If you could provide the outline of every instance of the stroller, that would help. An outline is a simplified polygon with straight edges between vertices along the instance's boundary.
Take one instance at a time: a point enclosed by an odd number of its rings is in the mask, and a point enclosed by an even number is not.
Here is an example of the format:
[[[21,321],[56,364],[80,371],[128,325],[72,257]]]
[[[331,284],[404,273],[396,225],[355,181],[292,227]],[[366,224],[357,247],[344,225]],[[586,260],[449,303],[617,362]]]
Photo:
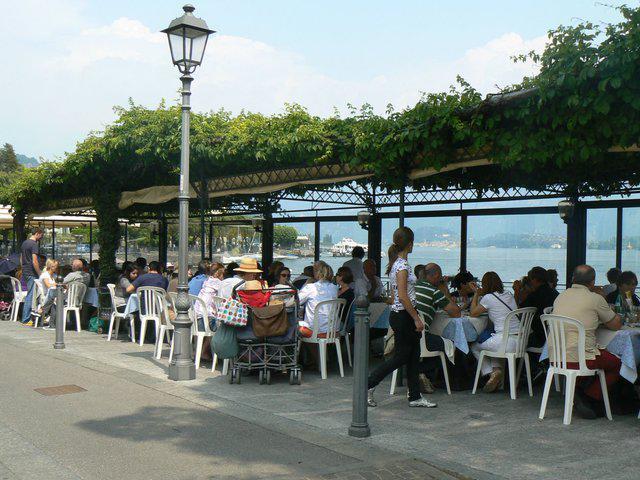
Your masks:
[[[232,294],[249,307],[249,316],[247,326],[236,329],[239,352],[231,363],[229,382],[240,384],[243,371],[258,371],[258,378],[259,384],[271,384],[271,371],[280,371],[284,373],[289,373],[289,384],[301,384],[301,369],[298,363],[299,348],[298,335],[297,313],[298,299],[296,290],[289,288],[271,288],[252,291],[248,290],[236,291],[238,284]],[[280,316],[286,315],[286,331],[280,335],[262,335],[269,332],[273,325],[274,315],[277,311]],[[279,297],[292,297],[295,301],[292,306],[287,306]],[[282,328],[285,320],[281,318],[279,323]],[[264,307],[265,302],[270,305]]]

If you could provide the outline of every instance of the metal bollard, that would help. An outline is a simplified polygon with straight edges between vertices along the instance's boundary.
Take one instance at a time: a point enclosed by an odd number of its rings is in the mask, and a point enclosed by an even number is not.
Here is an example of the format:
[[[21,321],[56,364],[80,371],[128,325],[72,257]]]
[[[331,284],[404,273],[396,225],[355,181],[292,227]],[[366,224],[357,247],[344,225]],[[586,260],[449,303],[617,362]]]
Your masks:
[[[55,338],[54,349],[65,349],[64,338],[64,325],[66,321],[66,318],[64,318],[64,293],[62,283],[59,283],[56,289],[56,329]]]
[[[353,369],[354,373],[353,386],[353,394],[352,421],[348,431],[350,436],[359,437],[366,437],[370,436],[370,430],[367,419],[368,413],[367,399],[369,347],[369,301],[366,296],[362,295],[355,300],[356,309],[355,314],[354,348]]]

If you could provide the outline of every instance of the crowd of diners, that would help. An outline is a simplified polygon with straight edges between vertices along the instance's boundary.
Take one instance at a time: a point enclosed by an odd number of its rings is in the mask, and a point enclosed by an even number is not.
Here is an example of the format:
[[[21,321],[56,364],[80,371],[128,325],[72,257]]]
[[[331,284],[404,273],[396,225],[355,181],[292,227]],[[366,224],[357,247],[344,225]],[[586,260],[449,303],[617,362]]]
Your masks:
[[[546,307],[552,307],[555,314],[571,317],[584,325],[586,332],[585,353],[588,367],[604,369],[613,401],[638,403],[634,388],[615,388],[623,381],[620,376],[620,358],[597,346],[595,333],[597,328],[620,330],[624,320],[637,322],[640,300],[635,294],[638,279],[633,272],[612,268],[607,273],[608,284],[597,288],[594,269],[587,265],[576,266],[570,287],[561,293],[557,290],[558,276],[556,271],[535,266],[508,291],[496,271],[485,272],[480,281],[470,272],[462,271],[450,278],[443,275],[441,267],[435,263],[411,267],[409,259],[413,249],[414,235],[411,229],[402,226],[394,232],[385,273],[389,280],[386,289],[377,273],[377,263],[372,259],[365,259],[363,247],[354,247],[351,258],[335,271],[325,261],[316,261],[296,277],[283,262],[275,261],[264,272],[258,261],[249,256],[228,264],[207,260],[201,261],[193,272],[189,270],[189,294],[202,298],[206,311],[196,311],[199,322],[206,321],[215,329],[214,297],[229,298],[240,284],[297,290],[302,321],[301,335],[309,335],[317,322],[319,334],[327,332],[328,312],[315,309],[319,302],[340,298],[347,300],[341,321],[353,329],[352,306],[355,298],[364,295],[372,302],[385,302],[390,310],[390,330],[371,328],[371,339],[393,333],[394,352],[370,372],[368,383],[368,405],[375,407],[374,388],[390,373],[402,366],[406,367],[408,406],[413,407],[435,407],[436,403],[423,396],[434,391],[429,360],[420,358],[420,342],[424,330],[427,348],[431,351],[444,351],[444,340],[439,336],[428,332],[437,312],[455,318],[467,315],[471,317],[488,316],[488,327],[471,346],[471,353],[478,359],[482,350],[498,350],[504,336],[518,333],[517,319],[507,326],[505,320],[513,309],[533,306],[536,310],[528,346],[541,348],[547,340],[540,317]],[[45,328],[55,326],[54,290],[59,279],[66,285],[79,281],[88,287],[99,286],[100,275],[98,262],[88,263],[80,257],[62,268],[54,259],[44,261],[38,252],[38,243],[43,231],[37,227],[22,246],[22,280],[28,292],[27,301],[33,290],[33,279],[42,279],[46,300],[39,314],[51,318]],[[124,262],[116,287],[116,304],[123,309],[129,297],[141,286],[159,287],[169,292],[177,292],[177,268],[170,263],[163,269],[159,262],[139,258],[134,262]],[[587,419],[603,415],[602,394],[598,381],[579,383],[575,399],[576,412]],[[500,360],[492,358],[482,366],[483,392],[494,393],[504,383],[504,365]],[[569,334],[567,349],[572,368],[578,368],[578,335]],[[310,348],[307,366],[315,367],[316,351]],[[30,326],[30,311],[26,308],[22,322]],[[515,339],[509,337],[507,351],[515,350]],[[544,371],[544,362],[537,366]]]

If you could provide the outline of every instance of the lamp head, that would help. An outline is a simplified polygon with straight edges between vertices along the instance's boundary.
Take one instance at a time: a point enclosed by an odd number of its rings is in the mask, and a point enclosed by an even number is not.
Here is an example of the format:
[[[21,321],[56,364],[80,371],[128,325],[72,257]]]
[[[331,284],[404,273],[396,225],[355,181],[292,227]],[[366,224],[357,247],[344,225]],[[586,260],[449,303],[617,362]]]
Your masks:
[[[173,63],[178,66],[181,73],[185,75],[193,73],[197,67],[201,64],[209,35],[216,32],[208,28],[205,21],[193,15],[195,9],[192,5],[188,4],[183,7],[184,15],[173,20],[168,27],[161,31],[167,34]]]

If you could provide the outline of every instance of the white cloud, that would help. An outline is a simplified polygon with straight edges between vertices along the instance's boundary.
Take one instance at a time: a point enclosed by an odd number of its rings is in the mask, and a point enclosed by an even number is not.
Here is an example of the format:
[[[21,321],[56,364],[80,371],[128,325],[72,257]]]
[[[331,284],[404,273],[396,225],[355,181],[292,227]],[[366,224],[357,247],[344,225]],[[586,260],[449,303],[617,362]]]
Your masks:
[[[29,95],[11,97],[0,115],[0,131],[8,136],[0,140],[13,142],[19,152],[50,157],[73,149],[74,144],[92,130],[100,129],[113,119],[112,106],[126,104],[128,97],[149,106],[157,105],[161,98],[176,99],[179,83],[177,70],[171,64],[166,38],[137,19],[122,17],[106,25],[88,26],[82,17],[82,4],[71,0],[49,0],[43,10],[34,10],[33,2],[17,2],[38,18],[49,15],[61,18],[62,28],[40,34],[45,43],[31,44],[22,38],[12,38],[16,56],[32,60],[16,68],[21,76],[0,76],[0,88],[4,91],[23,91]],[[341,80],[338,72],[321,72],[301,55],[247,38],[218,34],[210,41],[204,63],[195,76],[192,101],[195,110],[213,110],[223,107],[237,112],[243,109],[268,113],[281,111],[285,102],[298,102],[308,107],[312,113],[327,115],[333,112],[334,106],[344,110],[347,104],[370,103],[381,113],[389,102],[400,108],[416,103],[422,91],[443,91],[460,74],[483,93],[495,91],[494,85],[507,86],[534,72],[530,65],[513,64],[509,56],[543,48],[546,38],[524,39],[516,33],[507,33],[482,45],[469,49],[462,57],[446,62],[409,65],[402,71],[386,72],[364,80]],[[11,35],[0,32],[0,41],[6,41]]]

